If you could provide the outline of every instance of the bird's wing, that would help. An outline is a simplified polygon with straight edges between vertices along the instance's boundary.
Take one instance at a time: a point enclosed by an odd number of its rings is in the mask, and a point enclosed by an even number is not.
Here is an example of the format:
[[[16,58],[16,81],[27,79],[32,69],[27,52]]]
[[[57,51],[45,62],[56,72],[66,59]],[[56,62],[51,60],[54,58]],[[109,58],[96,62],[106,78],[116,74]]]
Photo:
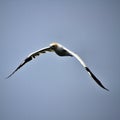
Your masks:
[[[102,83],[100,81],[91,71],[86,65],[82,59],[79,57],[81,56],[79,56],[75,53],[71,51],[66,48],[63,48],[67,51],[79,61],[89,74],[95,81],[99,86],[108,91],[110,91],[105,87],[104,87]]]
[[[52,49],[50,47],[46,47],[46,48],[41,49],[34,52],[28,55],[26,59],[24,59],[22,63],[10,74],[7,78],[11,77],[13,74],[25,64],[30,61],[37,56],[38,56],[43,53],[50,52],[52,52]]]

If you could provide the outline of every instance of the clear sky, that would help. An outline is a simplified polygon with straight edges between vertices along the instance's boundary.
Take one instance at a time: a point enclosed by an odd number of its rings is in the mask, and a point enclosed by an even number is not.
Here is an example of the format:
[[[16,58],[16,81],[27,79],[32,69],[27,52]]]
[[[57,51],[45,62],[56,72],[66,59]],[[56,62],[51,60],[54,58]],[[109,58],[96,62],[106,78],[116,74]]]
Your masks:
[[[120,63],[119,65],[120,57],[120,0],[32,0],[0,0],[0,53],[1,57],[0,62],[0,120],[72,120],[120,120]],[[106,91],[98,86],[90,77],[78,61],[71,57],[60,57],[53,53],[44,54],[38,57],[24,66],[10,78],[6,80],[4,78],[10,74],[22,61],[29,53],[47,46],[52,42],[58,42],[78,54],[82,58],[92,71],[110,91]]]

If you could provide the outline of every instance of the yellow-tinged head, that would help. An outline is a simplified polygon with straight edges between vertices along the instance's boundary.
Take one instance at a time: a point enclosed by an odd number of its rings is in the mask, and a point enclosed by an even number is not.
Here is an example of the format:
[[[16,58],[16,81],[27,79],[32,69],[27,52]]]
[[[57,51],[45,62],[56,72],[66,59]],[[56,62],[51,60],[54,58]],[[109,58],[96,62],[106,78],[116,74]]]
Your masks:
[[[54,42],[50,44],[50,47],[54,48],[61,47],[63,46],[59,44],[60,43]]]
[[[57,46],[59,44],[56,42],[54,42],[49,45],[51,46]]]

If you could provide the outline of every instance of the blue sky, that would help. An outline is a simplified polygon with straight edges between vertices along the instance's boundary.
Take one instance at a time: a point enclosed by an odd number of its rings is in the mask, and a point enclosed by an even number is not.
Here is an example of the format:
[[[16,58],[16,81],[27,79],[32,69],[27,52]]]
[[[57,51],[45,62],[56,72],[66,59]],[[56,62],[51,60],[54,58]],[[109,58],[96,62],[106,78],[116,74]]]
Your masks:
[[[119,53],[120,49],[119,45],[120,45],[120,4],[119,0],[68,0],[40,0],[28,1],[0,0],[0,17],[1,15],[0,24],[0,52],[1,56],[0,69],[0,119],[3,120],[54,120],[93,120],[120,119],[120,89],[119,91],[120,80],[119,63],[120,57]],[[102,89],[92,80],[84,69],[79,63],[78,61],[70,57],[60,57],[53,53],[44,54],[38,57],[24,66],[10,78],[6,80],[4,78],[10,74],[22,61],[29,53],[47,46],[52,42],[58,42],[82,57],[82,58],[92,71],[110,91],[110,93]]]

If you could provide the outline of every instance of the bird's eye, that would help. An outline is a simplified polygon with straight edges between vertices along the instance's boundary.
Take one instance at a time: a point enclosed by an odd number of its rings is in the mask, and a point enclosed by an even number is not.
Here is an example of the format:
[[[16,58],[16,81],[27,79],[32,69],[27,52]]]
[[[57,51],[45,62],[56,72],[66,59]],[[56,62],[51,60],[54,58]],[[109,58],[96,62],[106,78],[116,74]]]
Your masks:
[[[51,48],[54,48],[52,49],[56,48],[56,45],[51,45]]]

